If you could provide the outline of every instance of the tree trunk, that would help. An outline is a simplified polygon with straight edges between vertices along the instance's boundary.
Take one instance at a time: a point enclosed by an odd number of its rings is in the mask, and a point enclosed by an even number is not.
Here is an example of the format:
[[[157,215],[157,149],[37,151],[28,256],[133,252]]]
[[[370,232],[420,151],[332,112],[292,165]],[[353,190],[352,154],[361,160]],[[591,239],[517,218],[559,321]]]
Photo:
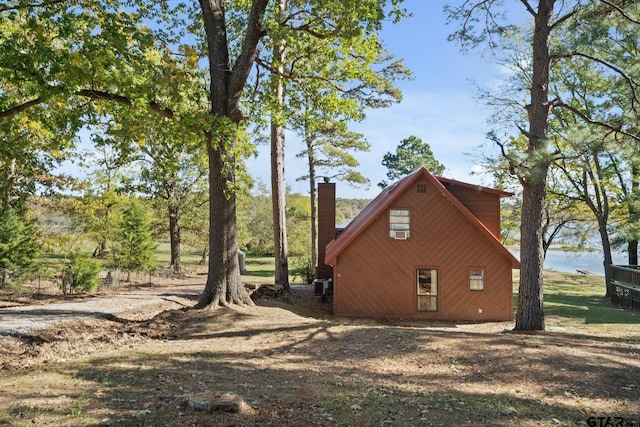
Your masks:
[[[222,153],[220,148],[212,147],[212,141],[208,138],[207,148],[209,161],[209,194],[210,198],[209,233],[209,252],[208,275],[204,292],[195,308],[226,306],[230,304],[254,305],[241,281],[238,259],[238,254],[236,228],[236,196],[233,191],[227,192],[228,184],[233,182],[233,174],[226,165],[233,164],[234,159]],[[217,141],[217,147],[234,147],[235,141],[228,135],[226,140]],[[219,132],[220,135],[228,132]]]
[[[554,0],[540,0],[534,22],[534,30],[532,52],[533,61],[532,84],[530,92],[531,102],[528,107],[529,127],[527,158],[528,174],[521,179],[523,186],[523,199],[521,225],[521,272],[515,330],[544,330],[543,293],[543,269],[544,257],[542,228],[546,195],[546,185],[549,162],[547,150],[548,119],[551,106],[548,99],[548,92],[550,68],[550,37],[552,22]]]
[[[609,237],[607,229],[607,220],[599,216],[598,218],[599,232],[600,235],[603,253],[603,264],[605,276],[606,290],[605,297],[609,298],[612,294],[612,261],[611,246]]]
[[[307,151],[308,156],[309,172],[311,214],[311,258],[312,266],[317,269],[318,261],[318,243],[317,220],[317,199],[316,182],[315,159],[314,159],[312,147],[308,146]]]
[[[202,252],[202,255],[200,260],[198,264],[201,265],[205,265],[207,261],[208,253],[208,247],[205,247]]]
[[[243,118],[239,106],[239,101],[257,53],[257,47],[263,32],[261,23],[268,0],[253,0],[240,52],[234,63],[230,64],[224,9],[225,0],[200,0],[207,42],[210,78],[211,110],[211,130],[206,133],[206,146],[209,164],[209,251],[208,276],[204,291],[196,307],[201,307],[234,304],[253,304],[245,288],[241,282],[237,251],[236,214],[236,200],[234,184],[235,152],[237,125]]]
[[[281,75],[284,71],[284,62],[286,58],[285,47],[283,41],[276,41],[273,47],[273,68],[278,71],[272,75],[273,83],[273,93],[275,101],[271,113],[271,178],[274,236],[275,282],[288,288],[289,284],[287,233],[286,216],[286,190],[284,180],[285,140],[284,117],[283,113],[285,98],[284,82]],[[287,0],[279,0],[279,8],[280,16],[285,16],[287,9]]]
[[[181,247],[181,237],[179,221],[179,206],[175,205],[170,202],[168,210],[169,218],[170,251],[171,262],[169,262],[174,273],[181,273],[181,257],[180,253]]]
[[[627,245],[628,249],[628,264],[631,265],[638,265],[638,240],[630,240]]]
[[[92,257],[95,258],[103,258],[106,250],[106,241],[101,241],[94,250]]]
[[[288,287],[289,283],[288,270],[288,252],[287,237],[286,214],[286,199],[285,195],[286,191],[284,181],[284,128],[273,124],[271,126],[271,175],[274,240],[275,276],[275,283]]]
[[[518,303],[516,315],[516,330],[544,330],[543,293],[543,271],[544,257],[542,229],[541,225],[546,193],[546,185],[538,185],[523,188],[523,203],[521,221],[521,240],[520,244],[521,264]]]
[[[629,222],[632,224],[637,224],[640,219],[640,167],[635,159],[633,159],[631,169],[631,190],[630,199],[628,203],[629,209]],[[633,236],[628,242],[628,265],[638,265],[638,241],[635,230],[633,230]]]

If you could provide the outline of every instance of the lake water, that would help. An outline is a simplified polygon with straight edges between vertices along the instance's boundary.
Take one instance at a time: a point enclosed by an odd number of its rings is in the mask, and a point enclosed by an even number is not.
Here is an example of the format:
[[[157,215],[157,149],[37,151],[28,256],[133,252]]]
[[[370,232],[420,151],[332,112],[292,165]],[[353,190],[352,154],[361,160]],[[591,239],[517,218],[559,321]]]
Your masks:
[[[587,251],[581,252],[567,252],[556,249],[551,249],[547,251],[544,267],[546,269],[563,272],[576,273],[576,270],[586,270],[599,275],[604,275],[603,261],[603,257],[602,253],[595,251],[591,252]],[[619,264],[624,265],[628,264],[627,257],[625,253],[612,253],[613,264]],[[511,251],[519,260],[519,255],[518,251]]]

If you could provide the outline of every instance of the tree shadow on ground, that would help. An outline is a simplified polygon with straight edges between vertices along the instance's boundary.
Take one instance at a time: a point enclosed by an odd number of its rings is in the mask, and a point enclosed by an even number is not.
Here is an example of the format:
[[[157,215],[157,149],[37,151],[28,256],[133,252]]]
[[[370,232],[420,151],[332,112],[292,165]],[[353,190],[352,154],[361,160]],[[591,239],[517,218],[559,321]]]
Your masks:
[[[146,337],[142,345],[64,364],[50,365],[32,375],[20,374],[21,387],[3,386],[2,402],[15,402],[12,410],[0,410],[0,423],[17,424],[28,413],[35,424],[128,425],[232,425],[255,426],[314,425],[474,426],[481,424],[497,426],[574,425],[586,423],[589,416],[613,415],[633,422],[640,411],[640,359],[637,336],[621,339],[613,336],[557,333],[515,334],[484,330],[482,325],[463,325],[441,322],[412,322],[318,318],[307,314],[314,311],[303,307],[307,297],[300,296],[293,304],[272,300],[253,308],[188,309],[165,312],[146,322],[123,322],[115,333]],[[185,412],[183,402],[190,397],[211,399],[228,392],[242,397],[254,410],[244,414]],[[44,375],[55,375],[55,387],[26,387],[27,380],[35,383]],[[114,333],[111,327],[103,333]]]
[[[585,324],[636,324],[640,323],[640,310],[620,307],[612,304],[609,300],[602,297],[559,294],[550,294],[545,296],[545,314],[551,316],[558,316],[572,319],[581,320]]]
[[[589,346],[585,338],[554,335],[521,335],[370,325],[345,325],[335,322],[309,322],[302,324],[259,324],[253,316],[231,310],[213,310],[210,315],[185,318],[194,325],[180,338],[164,341],[161,347],[152,343],[115,355],[109,354],[72,364],[53,367],[63,382],[62,387],[33,391],[23,387],[6,389],[10,399],[21,404],[25,413],[41,413],[36,421],[69,419],[70,405],[52,405],[62,390],[87,418],[87,425],[240,425],[251,426],[316,425],[472,426],[481,424],[498,426],[557,425],[574,425],[586,422],[589,416],[600,416],[604,407],[610,414],[631,420],[640,409],[637,386],[630,383],[632,378],[640,378],[640,361],[613,340],[605,346]],[[212,399],[224,393],[239,395],[254,409],[249,414],[186,413],[182,404],[189,397]],[[43,408],[33,402],[49,401]],[[228,321],[235,322],[230,331]]]

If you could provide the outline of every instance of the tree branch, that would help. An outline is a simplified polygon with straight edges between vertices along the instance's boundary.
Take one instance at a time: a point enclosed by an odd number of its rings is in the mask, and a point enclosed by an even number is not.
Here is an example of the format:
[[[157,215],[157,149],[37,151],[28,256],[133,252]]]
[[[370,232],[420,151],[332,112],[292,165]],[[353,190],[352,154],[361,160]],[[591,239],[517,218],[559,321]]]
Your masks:
[[[127,97],[102,91],[90,89],[83,89],[76,92],[76,95],[89,98],[91,99],[112,101],[129,106],[133,105],[132,101]]]
[[[232,118],[236,113],[241,115],[238,104],[241,96],[253,63],[256,59],[258,50],[258,44],[261,38],[266,34],[262,27],[261,22],[269,0],[253,0],[251,10],[248,19],[247,28],[243,42],[241,51],[231,71],[231,77],[229,83],[229,104],[231,111],[229,113]]]
[[[20,5],[8,6],[9,5],[4,6],[0,6],[0,12],[11,11],[15,11],[25,9],[34,8],[45,7],[57,4],[63,3],[67,0],[49,0],[51,1],[46,1],[39,3],[28,3]]]
[[[340,28],[336,27],[332,30],[325,32],[320,32],[312,29],[311,25],[313,21],[297,26],[290,24],[282,24],[294,31],[298,31],[306,33],[317,39],[326,39],[330,37],[339,33]],[[321,17],[316,19],[322,21]]]
[[[108,92],[90,89],[84,89],[76,92],[76,95],[89,98],[91,99],[112,101],[131,107],[134,105],[130,98],[120,95],[114,94]],[[148,102],[149,109],[162,116],[168,118],[174,118],[174,113],[172,109],[163,107],[158,103],[153,100]]]
[[[640,141],[640,136],[630,133],[626,131],[622,130],[620,126],[615,126],[609,123],[594,120],[581,111],[574,107],[563,102],[559,101],[555,105],[561,108],[565,108],[586,122],[590,124],[602,127],[616,133],[618,133],[631,138],[637,141]]]
[[[342,87],[334,81],[329,78],[311,74],[296,75],[278,70],[272,67],[265,61],[260,58],[255,59],[256,64],[266,69],[271,73],[285,78],[296,84],[307,94],[304,82],[311,80],[319,81],[327,84],[330,89],[350,97],[359,99],[371,104],[378,102],[384,103],[383,96],[395,98],[392,93],[382,92],[377,92],[375,88],[372,88],[368,91],[364,90],[369,87],[366,83],[346,89]],[[381,96],[376,98],[376,94]]]
[[[636,103],[640,102],[637,95],[636,90],[640,85],[639,83],[617,66],[597,57],[591,55],[576,51],[564,54],[554,55],[554,58],[560,59],[565,58],[569,59],[575,56],[581,57],[592,61],[600,64],[614,72],[620,76],[626,81],[632,92],[632,109],[636,111],[635,107]]]
[[[624,18],[633,23],[636,24],[640,25],[640,21],[633,18],[629,15],[621,8],[617,5],[607,0],[599,0],[603,3],[614,9],[620,13]]]
[[[530,4],[527,0],[520,0],[530,14],[535,17],[537,14],[537,13]]]
[[[174,117],[174,113],[172,109],[163,107],[160,105],[155,101],[150,101],[149,104],[149,108],[153,111],[164,117],[168,118],[172,118]]]
[[[45,99],[38,97],[38,98],[31,100],[17,106],[10,108],[6,110],[0,111],[0,118],[4,118],[12,116],[20,113],[32,107],[40,104],[45,102]]]
[[[78,96],[95,100],[103,100],[116,102],[132,108],[133,104],[131,99],[127,97],[103,91],[91,89],[83,89],[74,93]],[[44,98],[40,97],[0,112],[0,119],[7,118],[25,111],[30,108],[46,102]],[[163,107],[157,102],[152,100],[148,104],[150,110],[166,118],[174,118],[174,113],[172,109]]]
[[[579,9],[579,7],[577,4],[572,10],[564,15],[559,17],[555,22],[553,22],[551,26],[550,26],[552,30],[554,29],[572,17],[576,15]]]
[[[520,184],[524,187],[526,187],[527,183],[526,179],[516,172],[516,162],[510,157],[505,148],[505,144],[499,141],[497,137],[494,137],[493,140],[500,148],[502,157],[507,160],[509,167],[508,166],[509,173],[517,178]]]
[[[498,34],[502,34],[505,28],[498,22],[499,16],[493,12],[493,7],[497,0],[488,0],[476,1],[466,0],[461,6],[453,8],[445,5],[445,10],[449,15],[449,21],[455,19],[461,21],[461,29],[450,35],[448,39],[452,41],[458,38],[462,49],[466,49],[468,46],[475,47],[482,41],[488,38],[490,46],[496,44],[493,40],[493,35]],[[484,14],[484,29],[475,34],[474,22],[479,21]],[[524,0],[521,0],[525,5],[529,4]],[[480,15],[480,17],[475,16]]]

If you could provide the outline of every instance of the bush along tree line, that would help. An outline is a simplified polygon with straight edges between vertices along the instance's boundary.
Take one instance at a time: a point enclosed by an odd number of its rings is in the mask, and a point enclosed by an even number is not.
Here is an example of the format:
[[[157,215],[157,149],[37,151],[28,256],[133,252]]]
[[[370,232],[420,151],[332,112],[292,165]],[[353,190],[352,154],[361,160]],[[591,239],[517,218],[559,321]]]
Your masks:
[[[109,227],[108,231],[97,233],[91,216],[83,217],[77,210],[83,203],[75,198],[57,198],[57,212],[37,212],[40,203],[49,204],[43,197],[35,197],[30,205],[31,209],[20,216],[10,208],[0,214],[0,266],[2,274],[1,288],[19,288],[21,283],[52,274],[58,278],[63,294],[74,292],[93,292],[98,286],[98,274],[105,269],[115,269],[129,272],[155,270],[156,244],[150,217],[144,204],[135,198],[120,200],[125,206],[112,206],[110,222],[99,221]],[[100,257],[92,256],[91,245],[96,244],[92,239],[94,235],[109,236],[114,240],[102,240],[97,246],[101,248]],[[40,228],[62,219],[67,225],[56,230]],[[37,221],[28,218],[36,213],[40,215]]]
[[[125,193],[131,182],[127,174],[113,174],[124,178],[111,180],[110,192],[100,193],[102,171],[95,169],[87,179],[84,195],[31,196],[25,206],[25,211],[19,216],[13,209],[3,212],[0,231],[0,260],[4,274],[2,287],[18,286],[24,280],[34,281],[36,276],[54,274],[59,280],[63,294],[93,292],[99,287],[98,273],[104,270],[120,270],[125,272],[124,280],[129,280],[129,273],[139,271],[152,271],[161,265],[157,260],[158,243],[170,240],[164,221],[166,205]],[[238,195],[239,217],[238,237],[239,247],[248,254],[261,257],[273,257],[272,217],[270,193],[265,185],[258,181],[251,191]],[[291,240],[292,273],[297,282],[312,282],[316,267],[311,264],[308,245],[311,227],[310,200],[308,196],[287,192],[287,224]],[[184,205],[182,234],[184,251],[201,251],[206,242],[202,237],[201,217],[204,213],[202,208],[187,209]],[[366,205],[366,200],[339,199],[336,217],[342,221],[350,221]]]

